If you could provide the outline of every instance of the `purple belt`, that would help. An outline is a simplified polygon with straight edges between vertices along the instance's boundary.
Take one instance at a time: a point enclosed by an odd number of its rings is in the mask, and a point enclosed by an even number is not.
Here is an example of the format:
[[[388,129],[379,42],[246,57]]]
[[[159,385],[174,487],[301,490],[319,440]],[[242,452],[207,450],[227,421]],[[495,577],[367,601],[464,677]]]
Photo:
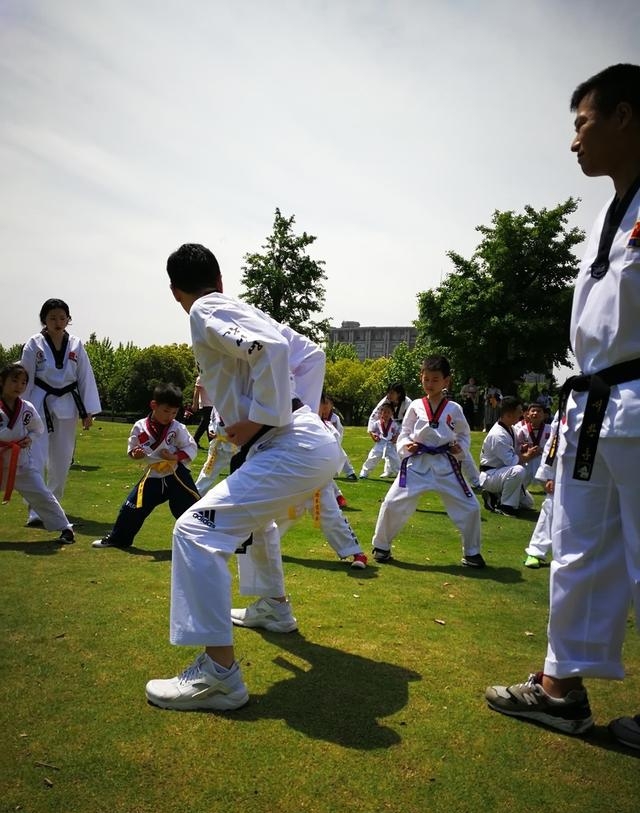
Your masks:
[[[413,457],[425,454],[433,455],[444,454],[447,456],[453,472],[466,497],[474,497],[466,482],[462,474],[460,463],[450,451],[449,444],[444,444],[440,446],[429,446],[418,443],[418,448],[415,452],[408,456],[402,459],[398,483],[399,487],[406,487],[407,469],[408,460]]]

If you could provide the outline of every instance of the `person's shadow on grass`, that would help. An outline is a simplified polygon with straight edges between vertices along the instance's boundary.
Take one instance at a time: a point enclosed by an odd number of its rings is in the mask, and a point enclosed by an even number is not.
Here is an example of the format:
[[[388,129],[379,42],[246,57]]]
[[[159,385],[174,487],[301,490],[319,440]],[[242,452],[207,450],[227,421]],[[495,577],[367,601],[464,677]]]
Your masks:
[[[365,750],[391,747],[400,743],[402,738],[396,729],[382,724],[380,720],[400,711],[408,704],[408,682],[421,680],[420,674],[399,665],[374,660],[312,642],[299,633],[283,634],[262,632],[262,636],[281,651],[273,661],[287,671],[287,677],[269,688],[264,695],[251,694],[251,703],[238,712],[237,721],[253,721],[261,719],[283,719],[286,724],[312,738],[336,743],[344,747]],[[243,671],[250,681],[251,664],[244,663]],[[404,721],[398,721],[395,726],[405,725]]]

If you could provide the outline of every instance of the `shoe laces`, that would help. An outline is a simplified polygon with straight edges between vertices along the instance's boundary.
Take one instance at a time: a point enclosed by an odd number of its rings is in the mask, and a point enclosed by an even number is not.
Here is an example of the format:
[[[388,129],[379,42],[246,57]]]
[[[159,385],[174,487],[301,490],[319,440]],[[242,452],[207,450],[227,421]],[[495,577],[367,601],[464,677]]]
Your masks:
[[[202,672],[202,666],[207,653],[202,653],[196,660],[196,661],[184,670],[178,677],[179,684],[183,685],[194,681]]]

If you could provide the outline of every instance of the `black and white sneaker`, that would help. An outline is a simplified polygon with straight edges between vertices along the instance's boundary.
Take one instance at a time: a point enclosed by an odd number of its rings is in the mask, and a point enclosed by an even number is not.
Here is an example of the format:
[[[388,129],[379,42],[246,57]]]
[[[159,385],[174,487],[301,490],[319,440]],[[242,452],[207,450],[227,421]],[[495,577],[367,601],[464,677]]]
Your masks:
[[[111,537],[107,536],[103,538],[96,540],[92,542],[92,548],[118,548],[122,549],[129,546],[126,546],[117,544],[113,541]]]
[[[498,495],[494,494],[483,489],[481,490],[481,494],[485,509],[491,512],[495,513],[498,505]]]
[[[381,549],[379,548],[373,547],[372,552],[372,556],[375,561],[379,563],[384,563],[389,561],[393,558],[390,550]]]
[[[463,566],[475,568],[486,568],[486,563],[484,559],[480,553],[472,555],[466,555],[462,557],[461,563]]]
[[[75,543],[75,536],[73,531],[70,527],[62,531],[57,541],[62,544],[71,544]]]
[[[564,698],[553,698],[542,688],[542,671],[530,675],[525,683],[508,686],[491,686],[487,688],[485,695],[489,707],[503,714],[531,720],[550,728],[574,735],[583,734],[594,725],[586,689],[571,690]]]

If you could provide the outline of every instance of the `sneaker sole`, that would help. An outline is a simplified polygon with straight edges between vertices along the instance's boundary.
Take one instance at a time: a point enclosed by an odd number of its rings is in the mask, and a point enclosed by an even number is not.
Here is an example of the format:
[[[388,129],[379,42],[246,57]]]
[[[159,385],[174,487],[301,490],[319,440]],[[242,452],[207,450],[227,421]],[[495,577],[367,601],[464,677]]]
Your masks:
[[[487,699],[488,706],[493,710],[505,715],[515,717],[537,723],[549,728],[571,735],[580,735],[586,733],[595,725],[592,717],[576,720],[567,720],[554,715],[539,711],[518,711],[508,710],[492,703],[491,700]]]
[[[476,563],[470,562],[462,558],[461,562],[462,566],[478,569],[482,569],[486,567],[486,563]]]
[[[363,569],[367,568],[365,563],[356,561],[357,562],[352,562],[350,565],[351,569]]]
[[[616,741],[628,747],[636,750],[640,750],[640,739],[637,734],[630,732],[631,736],[635,736],[634,740],[628,739],[624,729],[623,717],[610,722],[608,729],[609,731]]]
[[[207,698],[178,701],[166,700],[152,696],[145,692],[148,702],[152,705],[163,709],[181,711],[213,710],[224,711],[232,711],[244,707],[249,701],[249,693],[245,690],[231,693],[227,695],[221,693],[217,693]]]
[[[296,621],[285,624],[282,622],[272,621],[246,622],[243,620],[237,619],[231,618],[233,625],[253,629],[264,629],[270,632],[283,633],[287,633],[296,631],[298,627]]]

